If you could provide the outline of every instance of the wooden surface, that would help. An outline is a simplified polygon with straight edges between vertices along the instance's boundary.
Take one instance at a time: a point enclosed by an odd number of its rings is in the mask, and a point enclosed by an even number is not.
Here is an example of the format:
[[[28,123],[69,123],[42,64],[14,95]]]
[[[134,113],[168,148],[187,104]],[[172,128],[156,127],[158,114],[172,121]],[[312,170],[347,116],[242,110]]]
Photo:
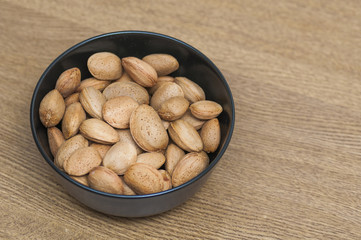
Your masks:
[[[260,0],[230,1],[63,1],[59,3],[52,1],[0,0],[0,109],[1,113],[0,130],[0,178],[0,239],[361,239],[361,1],[350,1],[264,1]],[[43,71],[59,54],[80,41],[99,34],[119,30],[145,30],[158,32],[178,38],[194,46],[207,55],[222,71],[232,89],[236,106],[236,124],[232,141],[222,160],[200,192],[184,204],[167,213],[147,218],[131,219],[107,216],[93,211],[79,203],[56,184],[49,168],[34,144],[29,125],[29,108],[33,90]]]

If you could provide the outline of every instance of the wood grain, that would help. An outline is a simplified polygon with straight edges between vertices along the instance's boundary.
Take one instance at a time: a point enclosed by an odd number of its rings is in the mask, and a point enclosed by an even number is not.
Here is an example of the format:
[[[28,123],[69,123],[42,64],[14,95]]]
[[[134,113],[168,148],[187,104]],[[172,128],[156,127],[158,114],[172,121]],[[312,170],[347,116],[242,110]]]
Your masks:
[[[292,0],[266,1],[256,0],[228,1],[215,0],[207,1],[80,1],[0,0],[0,109],[2,117],[0,123],[0,177],[0,239],[361,239],[361,5],[360,1]],[[29,107],[33,90],[43,71],[58,55],[77,42],[101,33],[129,29],[154,31],[178,38],[194,46],[207,55],[222,71],[232,89],[236,106],[236,125],[232,141],[222,160],[200,192],[184,204],[171,211],[153,217],[133,219],[108,216],[96,212],[84,206],[68,195],[55,181],[32,139],[29,121]]]

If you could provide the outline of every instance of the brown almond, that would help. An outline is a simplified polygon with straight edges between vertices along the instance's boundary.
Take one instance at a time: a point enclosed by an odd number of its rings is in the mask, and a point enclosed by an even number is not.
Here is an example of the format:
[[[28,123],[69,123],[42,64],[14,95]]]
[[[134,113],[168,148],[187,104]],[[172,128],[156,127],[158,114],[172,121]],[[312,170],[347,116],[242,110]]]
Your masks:
[[[55,89],[46,94],[40,103],[39,112],[39,116],[42,123],[45,127],[51,127],[55,126],[60,122],[63,117],[65,110],[65,104],[64,100],[62,96],[59,92],[59,91]]]
[[[127,96],[131,97],[135,100],[140,104],[149,104],[149,96],[147,90],[138,84],[134,82],[114,82],[104,89],[103,94],[107,100],[108,100],[115,97],[122,96]]]
[[[78,176],[82,176],[89,173],[93,168],[98,166],[101,164],[102,160],[99,154],[94,148],[89,147],[85,147],[77,150],[67,159],[64,161],[63,165],[65,172],[69,174],[69,175]]]
[[[159,76],[162,76],[167,75],[175,71],[179,68],[179,64],[176,58],[175,59],[172,55],[166,54],[151,54],[146,56],[142,59],[142,60],[146,62],[154,68]]]
[[[128,73],[124,71],[121,77],[114,82],[134,82],[131,78]]]
[[[56,155],[58,150],[60,147],[65,141],[65,139],[62,132],[56,127],[49,127],[51,128],[47,128],[47,133],[49,145],[50,150],[54,158],[55,158]]]
[[[157,169],[158,169],[164,164],[165,160],[166,160],[164,155],[162,153],[156,152],[147,152],[138,155],[136,161],[138,163],[143,163],[148,164],[152,166]]]
[[[114,128],[124,129],[129,128],[129,125],[130,117],[132,113],[139,105],[134,99],[128,96],[121,96],[110,99],[106,102],[103,107],[102,111],[103,119]]]
[[[163,176],[159,173],[157,169],[147,164],[139,163],[135,163],[127,170],[124,176],[124,180],[128,186],[132,189],[138,194],[149,194],[159,192],[163,190],[164,184]]]
[[[183,150],[176,145],[174,144],[169,144],[166,151],[165,156],[166,156],[165,169],[171,176],[173,172],[173,171],[175,167],[179,161],[185,154]]]
[[[99,80],[95,78],[88,78],[81,81],[79,86],[76,91],[79,92],[80,92],[84,89],[88,87],[93,87],[98,90],[101,91],[103,91],[111,82],[107,80]]]
[[[216,151],[220,143],[221,136],[221,132],[219,122],[217,118],[213,118],[215,119],[208,120],[203,126],[201,130],[200,135],[204,145],[203,150],[208,153]]]
[[[88,140],[87,140],[82,136],[78,134],[78,135],[75,136],[65,141],[60,147],[55,157],[54,162],[54,163],[58,168],[63,169],[63,163],[77,150],[88,146]]]
[[[175,83],[177,83],[182,89],[184,93],[184,96],[189,102],[193,103],[198,101],[205,100],[205,94],[202,88],[197,84],[189,79],[185,77],[176,77],[175,79]]]
[[[136,149],[137,155],[141,154],[143,151],[143,149],[142,149],[137,145],[132,136],[129,129],[124,129],[122,130],[117,130],[119,137],[119,142],[128,142],[132,144]]]
[[[65,99],[67,97],[69,96],[76,91],[76,90],[80,84],[81,78],[81,73],[79,69],[77,68],[72,68],[65,71],[61,74],[57,80],[55,87]]]
[[[95,118],[91,118],[93,119],[88,119],[82,122],[82,123],[79,128],[80,131],[83,136],[88,139],[95,142],[105,144],[111,144],[115,143],[119,141],[119,136],[116,130],[109,125],[103,121]]]
[[[181,119],[187,122],[191,125],[197,130],[201,129],[201,128],[205,122],[205,120],[201,120],[193,116],[190,110],[188,109],[185,114],[181,117]]]
[[[151,87],[155,85],[158,77],[157,74],[156,70],[150,65],[144,61],[138,58],[134,57],[127,57],[122,59],[122,64],[125,70],[134,81],[140,85],[144,87]]]
[[[89,184],[90,187],[96,190],[113,194],[123,194],[124,192],[124,186],[122,181],[116,173],[115,173],[111,170],[107,168],[102,166],[98,166],[91,170],[88,176],[88,180]]]
[[[223,111],[223,109],[221,105],[213,101],[207,100],[202,100],[204,101],[199,101],[192,104],[191,104],[189,108],[193,116],[194,116],[199,119],[206,120],[210,119],[215,118]]]
[[[96,143],[93,143],[89,146],[97,150],[102,159],[103,159],[106,154],[111,147],[111,145],[108,145]]]
[[[134,140],[143,150],[148,151],[157,151],[166,148],[169,140],[168,135],[164,127],[158,114],[153,108],[148,105],[143,104],[136,108],[133,112],[130,119],[130,131],[132,136]]]
[[[73,103],[78,102],[79,102],[79,92],[78,92],[71,94],[71,95],[64,99],[66,107]]]
[[[67,107],[62,121],[62,131],[64,135],[65,139],[67,139],[77,134],[79,129],[80,124],[86,119],[86,115],[81,104],[79,102],[75,102]]]
[[[157,83],[162,82],[174,82],[175,80],[175,78],[171,76],[159,76],[157,80]]]
[[[136,195],[136,193],[126,184],[124,180],[124,176],[120,176],[121,181],[122,179],[123,187],[123,194],[126,195]]]
[[[163,187],[162,191],[164,191],[168,190],[172,188],[171,177],[169,173],[165,170],[163,169],[159,169],[161,170],[158,170],[161,174],[163,178]]]
[[[122,74],[122,67],[120,58],[114,54],[109,52],[99,52],[90,56],[87,62],[87,65],[90,72],[94,77],[100,80],[114,80],[120,78]]]
[[[85,111],[91,116],[95,118],[102,119],[102,110],[104,103],[105,105],[106,100],[102,93],[98,90],[91,86],[84,89],[80,92],[79,98],[82,105]]]
[[[178,96],[177,97],[173,97],[163,102],[160,107],[158,111],[159,116],[164,120],[169,121],[173,121],[178,119],[182,117],[187,110],[189,106],[189,103],[184,97]]]
[[[167,130],[170,124],[170,122],[168,121],[162,120],[162,123],[165,129]]]
[[[89,185],[87,175],[83,175],[85,176],[70,176],[71,178],[80,183],[84,185],[89,187]]]
[[[200,136],[194,127],[193,127],[187,122],[183,120],[177,120],[173,122],[172,121],[169,128],[168,129],[169,134],[172,140],[181,148],[186,151],[191,152],[198,152],[202,150],[203,148],[203,144]]]
[[[125,173],[130,166],[136,162],[137,156],[136,150],[134,146],[130,143],[126,142],[118,142],[110,148],[104,157],[103,162],[103,166],[104,166],[110,169],[116,173],[116,174],[121,175]]]
[[[184,95],[183,91],[180,86],[175,83],[171,82],[167,82],[158,88],[154,93],[150,101],[150,105],[156,110],[158,110],[163,102],[173,97],[179,96],[184,97]]]
[[[187,182],[197,176],[208,167],[209,163],[209,159],[207,154],[205,152],[201,152],[197,153],[196,152],[192,152],[187,154],[179,161],[174,170],[172,176],[172,187],[176,187]]]

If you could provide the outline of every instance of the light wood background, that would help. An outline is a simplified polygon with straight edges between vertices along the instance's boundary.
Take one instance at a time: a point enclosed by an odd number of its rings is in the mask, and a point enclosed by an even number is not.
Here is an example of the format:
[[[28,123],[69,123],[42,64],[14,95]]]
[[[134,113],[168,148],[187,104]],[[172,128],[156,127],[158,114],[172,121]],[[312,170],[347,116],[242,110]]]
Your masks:
[[[221,0],[183,1],[54,1],[0,0],[0,161],[0,239],[361,239],[361,2],[328,0],[318,1],[293,0],[264,1],[260,0],[225,1]],[[236,106],[236,124],[232,141],[222,160],[200,192],[184,204],[171,211],[153,217],[134,219],[108,216],[95,212],[74,200],[55,181],[32,139],[29,121],[29,107],[34,87],[45,68],[60,54],[74,44],[95,35],[118,30],[148,30],[176,37],[192,45],[210,57],[223,73],[232,89]]]

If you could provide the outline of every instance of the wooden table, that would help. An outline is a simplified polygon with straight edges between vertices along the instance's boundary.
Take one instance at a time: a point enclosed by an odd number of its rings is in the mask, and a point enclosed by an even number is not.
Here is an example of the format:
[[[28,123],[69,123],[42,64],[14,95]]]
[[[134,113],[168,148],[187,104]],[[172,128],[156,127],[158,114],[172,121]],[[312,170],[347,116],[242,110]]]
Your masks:
[[[216,0],[208,1],[67,1],[60,3],[53,1],[0,0],[0,109],[1,113],[0,130],[1,183],[0,188],[0,239],[361,239],[361,1],[351,1],[263,1],[259,0],[229,1]],[[49,168],[34,144],[29,125],[29,107],[34,87],[45,68],[61,53],[81,40],[106,32],[131,29],[153,31],[179,38],[202,51],[220,68],[232,89],[236,106],[236,125],[231,143],[223,158],[203,188],[190,200],[171,211],[153,217],[133,219],[107,216],[87,208],[68,195],[54,180]]]

